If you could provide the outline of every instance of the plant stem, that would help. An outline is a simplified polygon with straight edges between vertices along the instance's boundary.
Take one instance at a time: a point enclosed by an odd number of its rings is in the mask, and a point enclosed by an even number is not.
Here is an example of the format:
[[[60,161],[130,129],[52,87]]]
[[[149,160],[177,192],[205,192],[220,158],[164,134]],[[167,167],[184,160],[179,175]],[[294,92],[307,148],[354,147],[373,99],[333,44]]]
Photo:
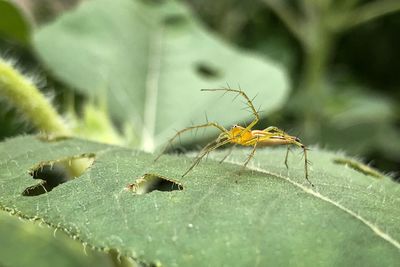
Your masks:
[[[10,104],[17,108],[24,118],[37,128],[36,129],[47,134],[67,136],[70,132],[57,112],[54,108],[34,84],[34,83],[24,76],[9,63],[0,58],[0,95],[7,99]]]
[[[304,47],[305,43],[305,39],[303,27],[304,27],[304,22],[289,6],[285,1],[277,0],[263,0],[269,7],[281,20],[285,25],[297,39]]]
[[[305,48],[304,59],[304,67],[299,86],[300,86],[300,93],[304,94],[307,99],[305,100],[303,121],[304,133],[305,138],[309,140],[315,140],[315,137],[319,136],[321,121],[322,123],[322,115],[324,107],[325,91],[324,80],[326,76],[330,54],[330,50],[334,43],[334,36],[328,33],[325,29],[321,28],[320,30],[316,30],[313,34],[315,35],[315,42],[311,45]]]

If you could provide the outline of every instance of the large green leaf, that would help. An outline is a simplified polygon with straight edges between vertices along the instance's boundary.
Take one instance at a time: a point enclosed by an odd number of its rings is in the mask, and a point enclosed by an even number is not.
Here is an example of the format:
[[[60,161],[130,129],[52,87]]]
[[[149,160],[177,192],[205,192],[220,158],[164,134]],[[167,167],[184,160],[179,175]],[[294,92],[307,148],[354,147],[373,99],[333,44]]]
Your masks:
[[[312,165],[310,177],[316,188],[311,188],[304,178],[303,162],[295,152],[289,159],[289,172],[283,165],[284,150],[260,149],[248,170],[238,176],[243,161],[248,154],[247,150],[235,150],[227,160],[230,164],[220,164],[212,160],[204,161],[185,177],[180,176],[189,166],[192,160],[186,157],[164,155],[157,164],[153,162],[154,155],[122,148],[73,139],[48,143],[28,136],[12,139],[0,144],[0,207],[23,217],[41,219],[90,245],[100,248],[113,248],[124,254],[145,262],[157,262],[165,266],[284,266],[292,265],[301,266],[396,266],[400,261],[400,230],[399,224],[400,186],[387,178],[378,179],[343,165],[343,155],[317,150],[308,151]],[[63,159],[87,153],[95,153],[95,161],[91,168],[78,178],[58,186],[48,193],[29,197],[21,194],[25,189],[35,183],[28,173],[30,169],[45,162]],[[146,174],[153,174],[174,180],[182,186],[181,190],[163,192],[155,191],[145,194],[139,194],[125,189],[135,186],[127,186]],[[220,158],[226,151],[216,152],[215,157]],[[357,163],[352,162],[351,166],[357,170]]]
[[[1,210],[0,215],[0,266],[14,267],[27,266],[39,266],[43,267],[60,266],[66,267],[93,266],[109,267],[113,266],[111,259],[104,254],[96,253],[89,248],[84,248],[80,242],[73,240],[62,232],[55,233],[54,229],[36,223],[24,221],[5,213]]]
[[[18,42],[23,45],[27,45],[30,43],[30,39],[31,23],[27,17],[17,5],[12,1],[0,0],[0,37],[5,37]]]
[[[257,107],[261,104],[262,109],[268,113],[280,107],[286,99],[288,88],[286,76],[282,69],[270,60],[233,48],[206,31],[193,16],[185,6],[174,1],[161,1],[102,0],[85,2],[77,9],[61,17],[53,23],[36,32],[34,40],[36,50],[39,56],[54,75],[74,88],[87,95],[107,100],[113,117],[121,122],[127,122],[135,126],[136,134],[141,138],[141,148],[151,151],[159,144],[163,142],[177,129],[187,126],[193,121],[204,123],[204,111],[209,115],[209,119],[217,121],[227,126],[249,119],[249,114],[231,105],[232,98],[226,97],[220,100],[216,94],[199,92],[201,88],[214,88],[229,85],[236,87],[240,86],[248,92],[250,97],[258,96]]]

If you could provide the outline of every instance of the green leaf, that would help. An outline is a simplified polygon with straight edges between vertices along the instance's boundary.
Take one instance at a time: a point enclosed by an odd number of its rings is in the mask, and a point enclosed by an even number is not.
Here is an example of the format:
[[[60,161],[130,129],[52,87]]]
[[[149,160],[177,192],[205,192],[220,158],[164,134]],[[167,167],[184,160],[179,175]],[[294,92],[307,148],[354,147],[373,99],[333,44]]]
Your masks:
[[[61,17],[53,23],[35,32],[35,47],[39,56],[52,73],[78,91],[92,97],[106,99],[114,119],[134,125],[136,135],[139,136],[141,148],[150,151],[171,136],[175,130],[188,126],[191,122],[204,123],[206,111],[210,119],[227,126],[249,120],[249,114],[238,109],[234,105],[243,106],[239,103],[232,104],[232,97],[225,97],[218,101],[219,94],[199,92],[201,88],[220,88],[228,84],[234,87],[240,86],[252,97],[258,94],[257,108],[261,102],[262,110],[268,113],[279,108],[284,102],[288,93],[288,82],[284,71],[275,63],[265,58],[233,48],[205,30],[186,7],[176,1],[137,1],[123,0],[119,1],[102,0],[85,2],[77,9]]]
[[[17,5],[11,1],[0,0],[0,36],[3,36],[19,42],[24,45],[28,45],[30,42],[30,36],[31,26],[29,21],[27,17],[23,13]]]
[[[346,147],[346,151],[355,155],[364,155],[375,151],[379,151],[385,148],[382,143],[388,140],[396,140],[387,137],[390,135],[390,129],[395,120],[395,103],[390,99],[380,94],[374,94],[369,92],[367,88],[355,85],[348,85],[345,91],[336,94],[327,98],[329,100],[326,106],[326,115],[328,119],[325,120],[322,128],[319,143],[326,144],[333,148],[341,148]],[[396,145],[390,144],[394,152],[396,149]]]
[[[209,266],[286,266],[290,265],[309,266],[352,266],[396,266],[400,260],[400,231],[399,224],[400,186],[387,178],[377,179],[334,161],[344,155],[314,149],[308,152],[311,163],[310,178],[316,188],[311,188],[304,178],[304,165],[300,155],[293,153],[289,158],[290,169],[286,170],[283,163],[284,149],[260,149],[247,170],[238,175],[249,150],[235,150],[227,159],[227,163],[220,164],[213,160],[205,160],[182,179],[181,174],[190,166],[192,159],[186,157],[165,155],[154,164],[154,155],[128,149],[73,139],[47,143],[33,137],[27,136],[12,139],[0,144],[0,204],[2,208],[23,217],[39,219],[94,247],[108,249],[112,248],[122,253],[144,262],[161,264],[165,266],[204,266],[205,261]],[[95,157],[94,164],[79,177],[58,186],[48,193],[36,196],[25,196],[21,194],[26,188],[36,183],[28,174],[30,169],[49,161],[55,161],[93,152]],[[227,151],[219,151],[213,154],[215,158],[221,158]],[[145,187],[144,183],[158,180],[158,184]]]
[[[2,211],[0,213],[0,265],[9,267],[30,266],[39,266],[43,267],[52,266],[72,267],[85,266],[96,266],[109,267],[113,266],[110,258],[97,252],[93,252],[90,248],[84,248],[79,241],[74,241],[62,232],[54,232],[54,229],[32,222],[28,222],[9,215]]]
[[[375,93],[375,94],[368,92],[368,88],[364,88],[360,86],[358,88],[354,85],[353,87],[349,86],[344,89],[348,89],[343,92],[335,94],[334,98],[331,95],[328,99],[326,115],[330,118],[330,123],[338,128],[344,129],[349,128],[355,125],[382,122],[394,122],[395,104],[391,99],[386,97],[383,95]]]

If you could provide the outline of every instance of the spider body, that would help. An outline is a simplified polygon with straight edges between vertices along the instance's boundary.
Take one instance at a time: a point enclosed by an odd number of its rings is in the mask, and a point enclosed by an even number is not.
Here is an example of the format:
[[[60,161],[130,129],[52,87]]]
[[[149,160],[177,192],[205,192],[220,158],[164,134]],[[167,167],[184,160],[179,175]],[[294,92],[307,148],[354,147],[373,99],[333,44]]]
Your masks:
[[[198,164],[199,164],[203,157],[207,155],[212,151],[224,145],[229,144],[252,147],[252,150],[245,162],[243,166],[245,168],[254,155],[257,148],[268,146],[272,146],[287,145],[287,151],[284,163],[288,169],[287,160],[291,144],[301,148],[303,151],[305,163],[305,178],[313,187],[313,185],[308,178],[308,169],[307,150],[306,146],[302,144],[299,138],[290,135],[278,128],[273,126],[266,128],[263,130],[251,130],[259,122],[259,116],[251,101],[248,97],[242,90],[227,88],[223,88],[221,89],[203,89],[200,91],[217,91],[232,92],[242,96],[246,101],[247,106],[250,108],[255,118],[248,126],[244,127],[235,124],[230,130],[225,129],[224,127],[214,122],[210,122],[185,128],[177,132],[169,141],[166,147],[161,152],[155,160],[157,160],[172,143],[172,142],[184,132],[196,129],[203,128],[213,127],[217,129],[221,132],[217,138],[205,146],[199,153],[190,167],[182,176],[184,176],[188,173]],[[228,154],[220,161],[222,162],[227,158]]]
[[[271,146],[288,145],[293,144],[302,147],[300,139],[294,136],[291,136],[282,131],[276,131],[280,129],[273,127],[269,127],[263,130],[245,130],[245,127],[235,125],[226,133],[222,133],[220,138],[226,138],[230,140],[230,143],[245,146],[254,146],[257,142],[257,147]]]

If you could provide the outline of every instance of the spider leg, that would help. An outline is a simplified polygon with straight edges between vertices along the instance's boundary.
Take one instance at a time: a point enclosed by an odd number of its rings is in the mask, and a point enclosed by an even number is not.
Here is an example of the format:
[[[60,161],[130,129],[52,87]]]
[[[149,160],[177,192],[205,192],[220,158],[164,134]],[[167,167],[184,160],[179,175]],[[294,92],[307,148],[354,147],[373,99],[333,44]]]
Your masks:
[[[199,153],[196,157],[193,163],[189,168],[182,176],[183,177],[190,172],[193,168],[199,164],[203,157],[207,155],[212,151],[218,148],[219,147],[224,145],[230,142],[232,140],[228,139],[222,141],[218,139],[216,139],[216,140],[206,145]]]
[[[291,148],[289,144],[287,147],[286,155],[285,158],[284,163],[287,169],[289,169],[288,162],[288,157],[290,150],[290,149]]]
[[[254,119],[243,131],[244,132],[251,130],[257,123],[259,120],[259,115],[253,104],[251,99],[249,98],[245,92],[240,89],[232,89],[228,87],[229,88],[210,89],[201,89],[201,91],[219,91],[232,92],[237,93],[237,94],[242,96],[245,99],[248,106],[251,110],[255,118]]]
[[[270,126],[263,130],[265,132],[271,132],[284,134],[284,131],[280,129],[279,128],[274,126]]]
[[[227,133],[228,131],[222,126],[216,123],[212,122],[209,122],[204,124],[192,126],[185,128],[177,132],[173,137],[169,139],[167,144],[166,145],[161,151],[158,156],[153,160],[156,161],[157,161],[172,144],[172,142],[182,134],[185,132],[193,130],[197,130],[201,128],[214,127],[218,129],[223,133]]]
[[[206,159],[207,159],[209,153],[207,153],[207,151],[221,141],[220,138],[218,138],[214,140],[209,143],[200,150],[197,155],[195,159],[195,161],[196,161],[198,157],[204,153],[205,153]],[[200,161],[198,161],[196,165],[198,165]]]
[[[228,152],[219,162],[220,164],[224,162],[228,156],[232,153],[234,146],[235,148],[237,144],[234,144],[234,145],[230,147]]]
[[[192,168],[198,165],[202,159],[203,157],[208,156],[208,155],[211,151],[215,149],[214,147],[219,143],[219,140],[217,139],[209,143],[199,151],[195,158],[195,159],[192,164],[191,168]],[[183,175],[186,175],[187,171],[186,173]]]
[[[247,165],[253,157],[254,157],[258,142],[259,138],[258,137],[253,141],[255,141],[253,147],[252,151],[251,152],[245,162],[242,168],[243,171],[245,169]]]
[[[306,180],[310,183],[313,188],[314,186],[314,185],[308,178],[308,166],[309,162],[307,158],[307,149],[304,145],[302,146],[305,162],[305,176]]]

